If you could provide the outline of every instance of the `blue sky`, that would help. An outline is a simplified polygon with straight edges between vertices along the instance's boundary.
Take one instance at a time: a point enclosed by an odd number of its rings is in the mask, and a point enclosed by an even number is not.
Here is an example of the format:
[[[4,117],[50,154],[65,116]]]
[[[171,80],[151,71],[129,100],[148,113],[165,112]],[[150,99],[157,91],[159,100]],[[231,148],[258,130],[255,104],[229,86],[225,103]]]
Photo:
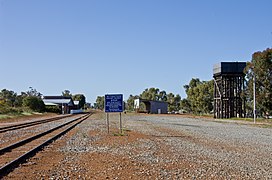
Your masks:
[[[0,0],[0,89],[5,88],[19,93],[33,87],[45,95],[59,95],[63,90],[68,89],[74,94],[83,93],[89,102],[94,102],[97,96],[109,93],[123,93],[126,100],[129,94],[139,95],[145,88],[154,87],[186,97],[183,87],[193,78],[199,78],[203,80],[211,80],[213,65],[222,61],[250,61],[252,53],[263,50],[272,46],[272,29],[271,0],[230,0],[226,1],[216,0],[117,0]]]

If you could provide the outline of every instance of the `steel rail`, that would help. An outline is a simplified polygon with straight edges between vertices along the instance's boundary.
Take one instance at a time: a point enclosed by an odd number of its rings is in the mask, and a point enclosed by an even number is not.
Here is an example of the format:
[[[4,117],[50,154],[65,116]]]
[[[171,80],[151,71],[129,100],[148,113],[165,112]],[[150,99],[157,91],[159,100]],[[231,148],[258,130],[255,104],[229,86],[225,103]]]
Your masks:
[[[13,149],[23,145],[34,140],[47,134],[63,127],[83,117],[79,117],[77,118],[65,123],[53,128],[38,134],[22,140],[12,144],[0,149],[0,155],[1,155],[12,150]]]
[[[33,148],[19,157],[12,161],[6,164],[0,168],[0,179],[4,176],[8,174],[10,172],[20,164],[24,162],[29,158],[33,156],[45,146],[58,138],[63,135],[86,119],[92,114],[90,113],[86,114],[88,115],[83,115],[83,116],[72,120],[57,127],[49,130],[45,132],[35,135],[35,138],[32,137],[13,144],[8,147],[1,149],[3,154],[4,153],[10,151],[15,148],[18,147],[22,146],[32,141],[52,132],[65,126],[66,126],[70,125],[69,127],[68,127],[56,135],[48,139],[37,146]],[[69,124],[74,123],[72,122],[77,122],[71,125]]]
[[[67,116],[56,117],[45,119],[35,121],[24,123],[17,124],[8,126],[0,127],[0,133],[6,132],[9,131],[23,128],[32,126],[44,123],[50,122],[56,120],[62,119],[65,118],[73,116],[71,115],[65,115]]]

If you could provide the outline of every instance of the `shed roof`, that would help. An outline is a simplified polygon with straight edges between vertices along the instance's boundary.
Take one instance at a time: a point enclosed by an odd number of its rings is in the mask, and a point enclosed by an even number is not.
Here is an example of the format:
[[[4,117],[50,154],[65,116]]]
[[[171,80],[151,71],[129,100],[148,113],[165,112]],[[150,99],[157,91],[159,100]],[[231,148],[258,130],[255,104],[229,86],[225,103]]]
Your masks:
[[[72,99],[72,97],[62,96],[43,96],[43,99]]]
[[[73,106],[74,104],[72,99],[43,99],[43,100],[46,106],[47,105],[51,105],[49,104],[54,105],[52,104],[59,105],[64,105]]]

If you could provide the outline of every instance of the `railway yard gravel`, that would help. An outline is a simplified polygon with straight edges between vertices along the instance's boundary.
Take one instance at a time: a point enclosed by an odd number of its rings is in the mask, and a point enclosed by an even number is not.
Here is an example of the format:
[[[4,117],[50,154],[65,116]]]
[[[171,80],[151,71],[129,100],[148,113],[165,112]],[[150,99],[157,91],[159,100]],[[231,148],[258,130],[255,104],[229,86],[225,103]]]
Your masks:
[[[148,115],[126,114],[122,115],[124,131],[124,135],[119,133],[119,123],[118,114],[110,114],[110,132],[108,135],[106,126],[104,113],[96,113],[61,138],[57,140],[9,174],[3,179],[272,179],[272,131],[271,124],[265,125],[255,125],[248,123],[233,121],[201,119],[202,118],[190,118],[178,115]]]

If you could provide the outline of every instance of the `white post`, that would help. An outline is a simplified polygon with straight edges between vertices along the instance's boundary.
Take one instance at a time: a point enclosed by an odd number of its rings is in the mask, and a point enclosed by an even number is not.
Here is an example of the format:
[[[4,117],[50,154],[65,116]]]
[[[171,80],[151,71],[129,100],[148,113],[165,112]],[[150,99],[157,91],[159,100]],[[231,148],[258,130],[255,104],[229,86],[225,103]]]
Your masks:
[[[62,114],[64,114],[64,107],[62,102]]]
[[[256,90],[256,86],[255,88],[256,84],[255,86],[256,83],[255,74],[253,76],[253,108],[254,122],[255,125],[256,121],[256,91],[255,93]]]

